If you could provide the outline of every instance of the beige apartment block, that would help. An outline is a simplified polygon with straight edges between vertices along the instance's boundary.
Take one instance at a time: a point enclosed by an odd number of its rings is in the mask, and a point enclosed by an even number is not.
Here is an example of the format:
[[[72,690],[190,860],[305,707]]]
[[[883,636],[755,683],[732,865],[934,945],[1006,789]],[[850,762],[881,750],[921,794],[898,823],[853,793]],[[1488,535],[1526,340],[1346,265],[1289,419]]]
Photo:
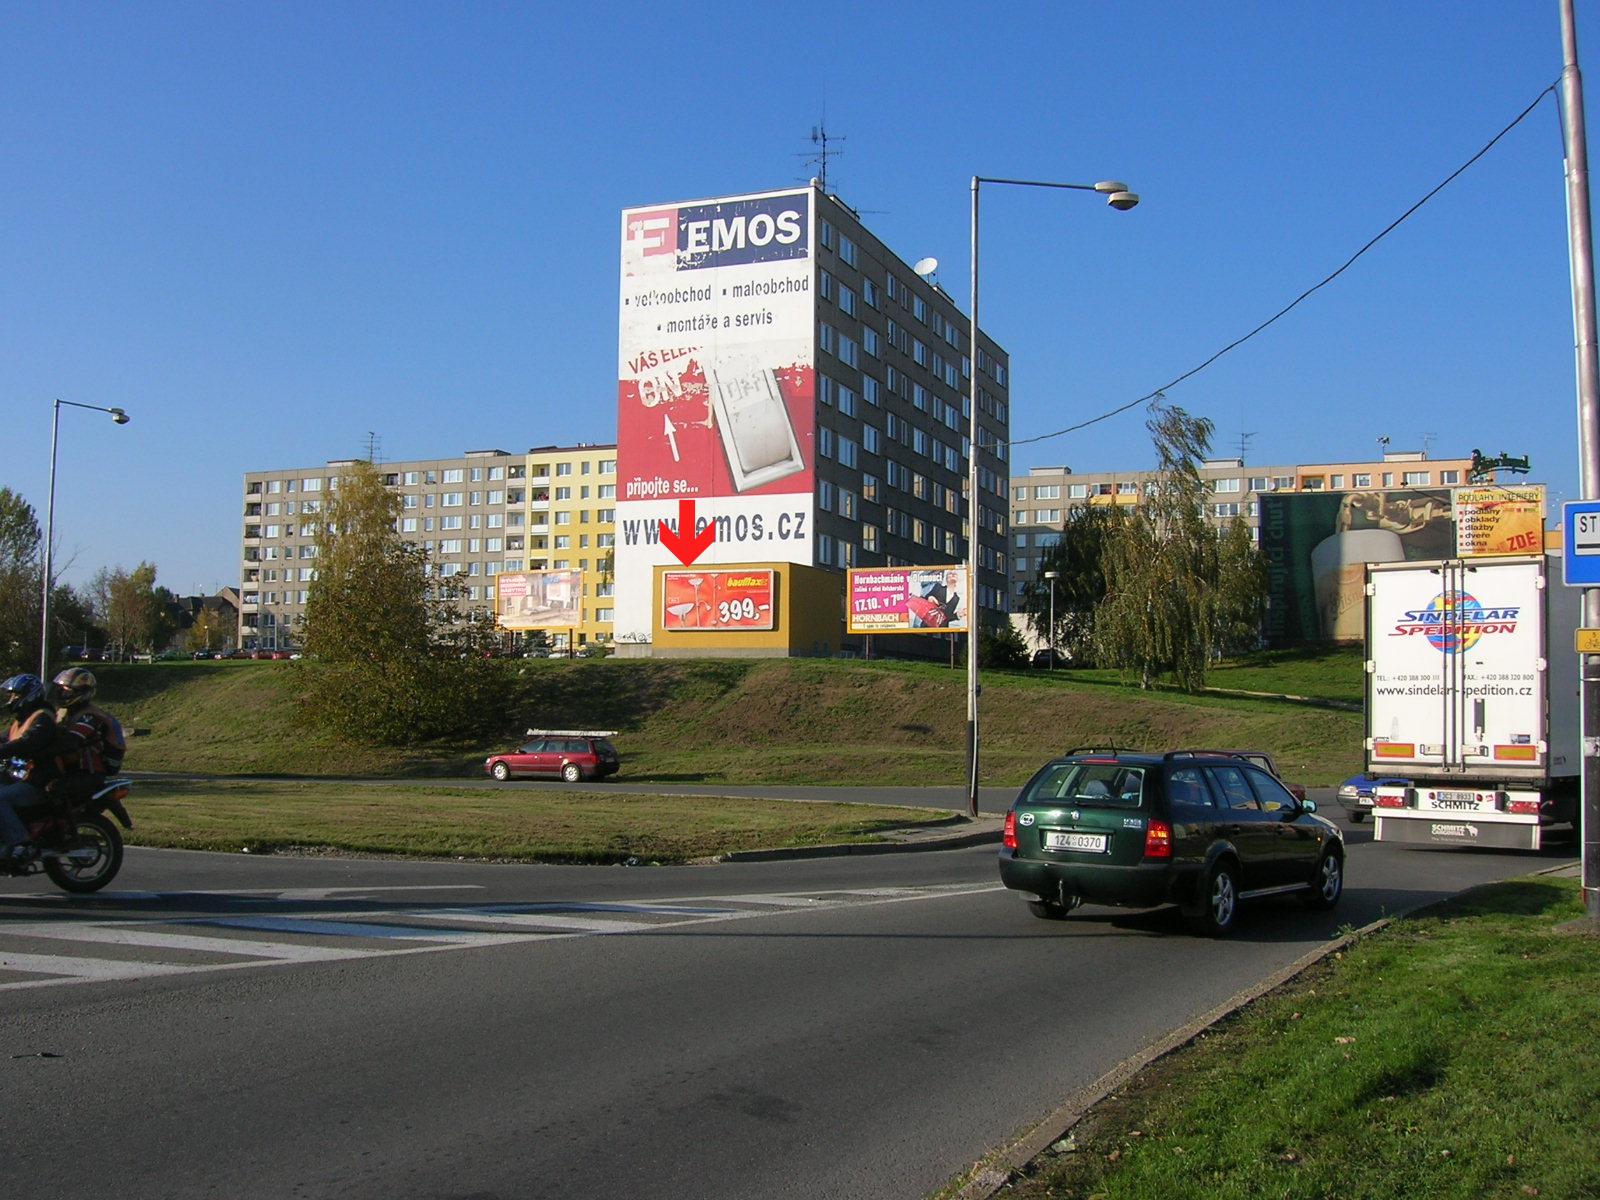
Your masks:
[[[1259,497],[1266,493],[1452,487],[1468,483],[1472,457],[1431,459],[1422,451],[1391,451],[1374,460],[1269,466],[1248,465],[1240,458],[1206,460],[1199,472],[1207,487],[1206,515],[1214,524],[1244,518],[1259,539]],[[1137,505],[1153,486],[1158,473],[1152,469],[1078,473],[1067,467],[1034,467],[1025,475],[1011,476],[1009,595],[1013,610],[1030,582],[1035,580],[1044,551],[1056,544],[1069,509],[1084,505]]]
[[[494,580],[500,573],[559,568],[583,570],[582,623],[570,630],[550,631],[558,648],[610,640],[616,451],[614,445],[539,446],[521,454],[498,449],[470,451],[458,457],[377,464],[387,484],[402,496],[401,536],[427,550],[432,572],[461,584],[468,607],[490,611],[494,601]],[[239,645],[246,648],[293,649],[316,570],[315,534],[326,500],[355,460],[341,459],[314,466],[247,472],[244,478]]]

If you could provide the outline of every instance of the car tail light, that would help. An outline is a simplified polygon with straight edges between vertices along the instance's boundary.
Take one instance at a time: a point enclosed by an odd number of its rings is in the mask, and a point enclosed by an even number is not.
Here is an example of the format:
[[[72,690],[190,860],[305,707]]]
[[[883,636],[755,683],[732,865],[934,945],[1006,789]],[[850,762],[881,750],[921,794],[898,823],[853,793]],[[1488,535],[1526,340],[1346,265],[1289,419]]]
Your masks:
[[[1144,857],[1149,858],[1170,859],[1172,855],[1172,828],[1166,821],[1152,820],[1147,823],[1144,851]]]
[[[1537,815],[1540,810],[1540,803],[1538,799],[1517,799],[1506,802],[1505,811],[1512,814],[1531,815]]]
[[[1006,814],[1003,830],[1003,848],[1014,850],[1018,848],[1017,825],[1017,817],[1014,809]]]

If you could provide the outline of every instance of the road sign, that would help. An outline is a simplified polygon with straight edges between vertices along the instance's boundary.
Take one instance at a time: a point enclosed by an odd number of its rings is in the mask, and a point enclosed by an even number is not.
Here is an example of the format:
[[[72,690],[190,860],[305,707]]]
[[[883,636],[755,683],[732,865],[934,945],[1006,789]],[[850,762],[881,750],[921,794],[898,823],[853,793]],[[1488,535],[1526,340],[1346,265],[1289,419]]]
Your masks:
[[[1570,586],[1600,587],[1600,501],[1588,500],[1563,504],[1563,525],[1564,537],[1563,560],[1565,583]]]
[[[1600,654],[1600,629],[1584,628],[1575,629],[1575,647],[1577,652],[1581,654]]]

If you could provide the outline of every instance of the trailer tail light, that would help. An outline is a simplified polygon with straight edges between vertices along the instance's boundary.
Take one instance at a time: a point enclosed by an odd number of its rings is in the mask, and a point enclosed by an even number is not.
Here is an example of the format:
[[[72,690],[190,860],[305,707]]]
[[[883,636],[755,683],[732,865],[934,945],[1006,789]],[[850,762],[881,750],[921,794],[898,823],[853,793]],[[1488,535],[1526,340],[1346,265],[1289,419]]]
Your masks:
[[[1540,811],[1540,803],[1538,799],[1511,799],[1505,805],[1505,811],[1510,814],[1527,815],[1537,815]]]
[[[1168,822],[1157,820],[1151,820],[1147,823],[1144,851],[1144,857],[1148,859],[1170,859],[1173,853],[1172,842],[1172,829]]]
[[[1007,813],[1004,821],[1003,832],[1003,848],[1011,850],[1018,849],[1017,822],[1017,813],[1013,810]]]
[[[1400,809],[1407,807],[1405,794],[1386,794],[1378,791],[1373,799],[1375,808]]]

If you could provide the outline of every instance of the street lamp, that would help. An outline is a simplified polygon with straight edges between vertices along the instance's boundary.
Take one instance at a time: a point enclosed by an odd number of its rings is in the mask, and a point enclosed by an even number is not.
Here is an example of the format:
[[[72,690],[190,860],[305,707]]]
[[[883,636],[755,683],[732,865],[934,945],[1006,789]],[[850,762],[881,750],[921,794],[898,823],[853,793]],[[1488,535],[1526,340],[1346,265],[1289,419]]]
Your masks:
[[[52,434],[47,506],[47,518],[42,593],[41,637],[39,678],[44,679],[48,676],[50,624],[50,606],[52,585],[53,518],[60,408],[64,405],[108,413],[115,424],[126,425],[130,419],[121,407],[105,407],[57,399],[53,403]]]
[[[1049,669],[1053,671],[1056,661],[1055,639],[1056,635],[1055,616],[1055,593],[1056,581],[1060,576],[1060,572],[1056,570],[1048,570],[1043,574],[1049,585]]]
[[[982,177],[971,177],[970,274],[970,349],[968,513],[968,573],[969,607],[967,637],[969,816],[978,817],[979,741],[978,704],[979,691],[978,646],[981,609],[979,579],[979,557],[981,504],[979,499],[980,397],[979,286],[979,217],[981,184],[1087,191],[1106,195],[1108,206],[1124,212],[1138,205],[1140,197],[1119,180],[1084,184]]]

